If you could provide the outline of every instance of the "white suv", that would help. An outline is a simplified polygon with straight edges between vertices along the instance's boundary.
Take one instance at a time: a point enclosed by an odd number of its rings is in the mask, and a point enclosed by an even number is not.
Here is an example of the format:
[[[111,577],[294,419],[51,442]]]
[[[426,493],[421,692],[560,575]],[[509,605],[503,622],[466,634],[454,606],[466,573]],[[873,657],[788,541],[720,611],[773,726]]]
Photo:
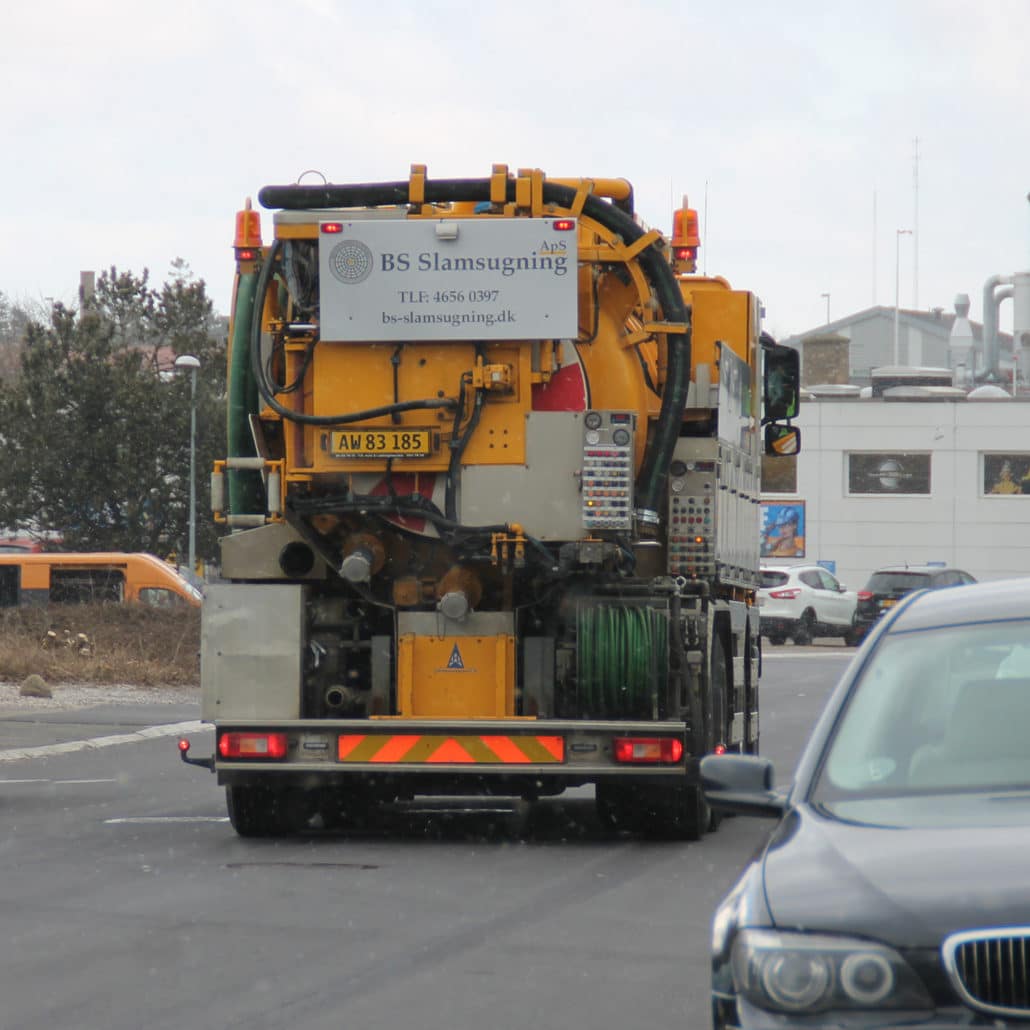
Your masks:
[[[857,593],[846,589],[829,571],[819,565],[761,565],[760,584],[757,596],[760,607],[761,632],[773,644],[783,644],[788,636],[798,645],[810,644],[814,637],[842,637],[849,646],[856,646],[862,635],[854,625]]]

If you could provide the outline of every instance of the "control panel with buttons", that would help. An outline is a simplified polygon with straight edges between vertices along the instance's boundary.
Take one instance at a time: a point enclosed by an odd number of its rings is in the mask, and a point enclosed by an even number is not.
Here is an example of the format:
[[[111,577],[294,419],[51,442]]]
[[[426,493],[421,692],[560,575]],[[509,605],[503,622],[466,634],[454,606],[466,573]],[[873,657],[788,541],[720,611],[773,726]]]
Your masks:
[[[717,465],[715,460],[695,457],[676,457],[669,467],[669,503],[667,549],[669,574],[694,579],[708,578],[714,575],[716,567],[715,541],[717,509]]]
[[[635,413],[590,410],[584,416],[582,471],[582,515],[584,528],[595,530],[626,530],[632,528],[634,462],[634,439],[636,419]]]

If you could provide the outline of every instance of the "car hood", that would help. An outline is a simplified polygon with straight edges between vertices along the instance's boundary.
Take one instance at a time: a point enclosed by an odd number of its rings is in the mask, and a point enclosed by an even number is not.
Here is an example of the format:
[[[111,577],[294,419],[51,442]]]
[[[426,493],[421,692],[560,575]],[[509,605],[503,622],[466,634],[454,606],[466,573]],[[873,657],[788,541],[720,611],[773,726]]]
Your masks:
[[[764,856],[763,875],[767,904],[777,927],[852,934],[879,939],[899,947],[937,947],[943,937],[958,930],[1004,925],[1030,925],[1030,880],[1027,875],[1027,855],[1030,850],[1030,824],[975,827],[889,828],[840,822],[804,806],[791,811],[774,834]]]

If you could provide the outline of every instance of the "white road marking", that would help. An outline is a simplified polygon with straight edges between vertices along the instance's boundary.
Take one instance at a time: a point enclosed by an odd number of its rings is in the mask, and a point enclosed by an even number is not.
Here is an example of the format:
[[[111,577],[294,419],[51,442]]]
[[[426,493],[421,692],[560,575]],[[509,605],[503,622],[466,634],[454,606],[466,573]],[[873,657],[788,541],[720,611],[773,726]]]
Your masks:
[[[104,823],[108,825],[123,824],[157,824],[180,823],[227,823],[229,820],[227,816],[174,816],[162,817],[156,816],[154,817],[122,817],[106,819]]]
[[[41,746],[0,751],[0,762],[8,762],[26,759],[71,753],[145,741],[151,739],[199,732],[208,728],[205,724],[198,720],[186,722],[146,727],[134,733],[121,734]]]
[[[830,658],[852,658],[855,652],[835,651],[811,652],[794,653],[788,652],[770,652],[763,652],[762,660],[767,661],[781,659],[798,659],[807,658],[811,659]]]
[[[55,780],[52,782],[56,785],[94,784],[101,783],[114,783],[119,782],[118,778],[110,778],[78,779],[71,779]]]

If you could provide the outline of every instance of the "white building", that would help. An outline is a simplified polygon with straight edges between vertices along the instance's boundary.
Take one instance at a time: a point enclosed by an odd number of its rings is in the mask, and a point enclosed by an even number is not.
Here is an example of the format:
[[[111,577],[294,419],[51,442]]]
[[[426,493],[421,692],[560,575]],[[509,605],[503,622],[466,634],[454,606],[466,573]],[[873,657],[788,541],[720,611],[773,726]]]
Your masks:
[[[937,562],[955,566],[982,580],[1030,575],[1030,399],[1008,397],[997,387],[987,386],[973,392],[968,400],[961,391],[927,389],[921,398],[806,396],[797,422],[802,432],[802,452],[797,460],[796,483],[767,477],[763,490],[763,506],[798,505],[802,518],[804,544],[797,560],[825,562],[852,589],[860,589],[877,566],[897,562]],[[912,394],[917,387],[898,392]]]

